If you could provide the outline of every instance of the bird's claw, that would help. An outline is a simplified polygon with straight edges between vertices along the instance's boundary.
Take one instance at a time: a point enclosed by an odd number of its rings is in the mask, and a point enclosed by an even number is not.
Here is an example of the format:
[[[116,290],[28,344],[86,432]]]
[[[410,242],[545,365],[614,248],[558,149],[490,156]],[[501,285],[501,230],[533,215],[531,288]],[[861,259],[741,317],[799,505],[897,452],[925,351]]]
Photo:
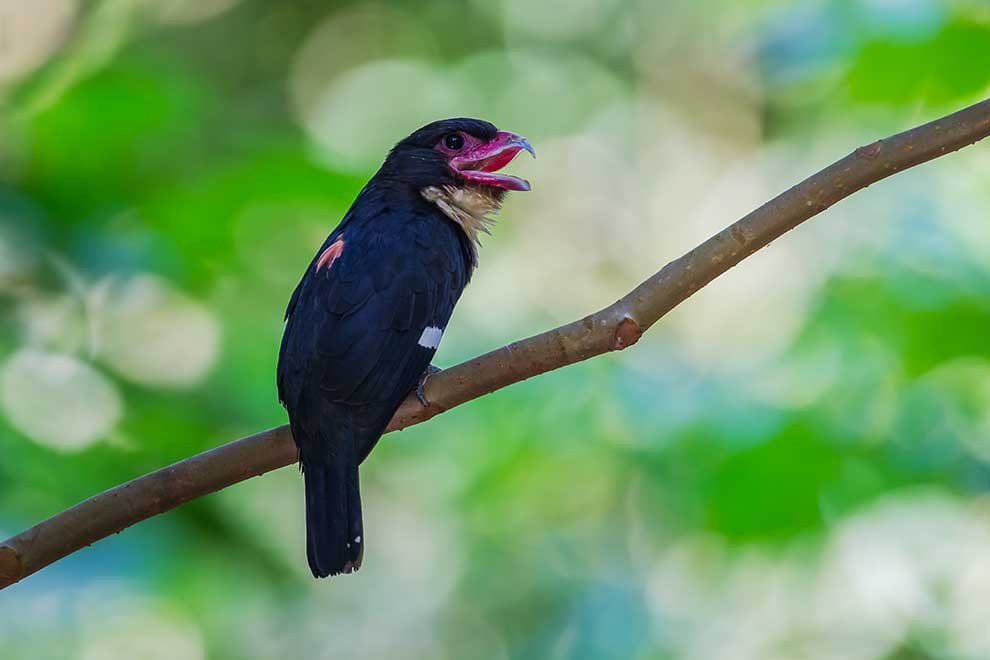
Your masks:
[[[418,382],[415,392],[417,398],[423,407],[429,407],[429,402],[426,398],[425,393],[425,386],[428,379],[436,373],[442,371],[442,369],[431,364],[422,374]]]

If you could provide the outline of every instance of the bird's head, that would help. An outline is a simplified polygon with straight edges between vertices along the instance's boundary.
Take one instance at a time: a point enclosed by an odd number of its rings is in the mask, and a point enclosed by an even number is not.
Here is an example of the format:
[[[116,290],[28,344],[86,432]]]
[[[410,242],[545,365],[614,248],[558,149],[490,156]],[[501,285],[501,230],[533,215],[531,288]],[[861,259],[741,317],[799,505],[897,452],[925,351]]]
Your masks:
[[[498,172],[521,151],[526,150],[535,156],[535,151],[526,139],[514,133],[499,130],[489,122],[466,118],[457,118],[437,121],[422,127],[400,142],[392,149],[383,168],[383,173],[421,189],[430,186],[483,186],[499,191],[528,191],[531,185],[523,179]]]
[[[507,191],[528,191],[531,187],[526,180],[499,172],[521,151],[526,150],[535,156],[535,151],[526,139],[514,133],[499,130],[491,123],[475,119],[459,118],[436,121],[419,129],[397,144],[389,154],[379,175],[408,186],[412,191],[434,204],[463,229],[473,244],[478,244],[479,233],[486,233]]]

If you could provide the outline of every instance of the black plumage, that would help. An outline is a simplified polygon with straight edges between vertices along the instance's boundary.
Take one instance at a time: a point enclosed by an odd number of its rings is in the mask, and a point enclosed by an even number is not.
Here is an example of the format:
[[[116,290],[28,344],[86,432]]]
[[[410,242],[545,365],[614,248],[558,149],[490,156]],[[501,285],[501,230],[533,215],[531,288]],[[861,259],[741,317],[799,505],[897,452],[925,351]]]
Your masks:
[[[358,467],[373,449],[395,411],[428,368],[457,301],[469,281],[477,260],[472,235],[424,194],[424,190],[455,190],[474,185],[498,201],[506,188],[521,189],[518,179],[497,175],[507,183],[475,183],[505,163],[484,160],[491,154],[513,155],[529,143],[482,120],[458,119],[431,123],[397,144],[311,261],[289,302],[277,373],[279,397],[287,409],[305,480],[308,560],[314,576],[323,577],[358,569],[364,549]]]

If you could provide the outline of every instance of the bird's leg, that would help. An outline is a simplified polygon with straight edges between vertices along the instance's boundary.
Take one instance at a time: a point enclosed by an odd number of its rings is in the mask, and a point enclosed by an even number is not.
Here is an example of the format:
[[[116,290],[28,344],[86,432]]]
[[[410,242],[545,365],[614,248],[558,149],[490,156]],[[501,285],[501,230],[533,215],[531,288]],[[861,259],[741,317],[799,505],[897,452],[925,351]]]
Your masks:
[[[424,389],[427,381],[432,375],[443,370],[435,365],[430,364],[420,377],[415,392],[418,399],[423,407],[429,407],[430,404],[426,398]]]

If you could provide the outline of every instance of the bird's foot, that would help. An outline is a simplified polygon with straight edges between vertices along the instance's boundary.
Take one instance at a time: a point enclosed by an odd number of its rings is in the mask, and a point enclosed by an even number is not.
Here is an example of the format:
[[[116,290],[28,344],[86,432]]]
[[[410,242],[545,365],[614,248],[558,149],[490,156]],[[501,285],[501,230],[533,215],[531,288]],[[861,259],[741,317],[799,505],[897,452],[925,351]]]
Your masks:
[[[415,391],[417,398],[423,407],[429,407],[429,402],[426,398],[425,393],[425,387],[426,383],[431,376],[443,370],[436,366],[431,364],[422,374],[419,380]]]

